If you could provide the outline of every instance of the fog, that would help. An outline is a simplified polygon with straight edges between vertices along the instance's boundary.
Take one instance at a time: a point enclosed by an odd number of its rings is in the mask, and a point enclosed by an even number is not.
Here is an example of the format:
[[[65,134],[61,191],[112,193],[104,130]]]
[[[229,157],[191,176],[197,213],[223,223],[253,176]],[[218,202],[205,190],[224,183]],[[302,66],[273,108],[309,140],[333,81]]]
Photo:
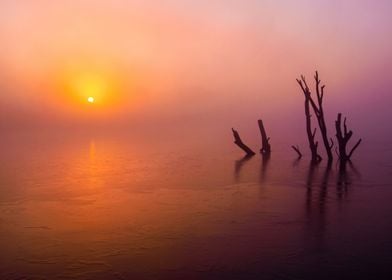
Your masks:
[[[229,133],[233,125],[246,136],[253,138],[257,135],[256,120],[262,117],[274,138],[302,138],[304,125],[303,96],[295,80],[303,73],[312,86],[314,70],[319,70],[322,81],[326,84],[325,106],[329,125],[333,128],[333,122],[338,111],[348,116],[349,123],[356,133],[373,140],[390,137],[387,121],[392,117],[389,109],[391,102],[389,86],[392,70],[391,59],[392,3],[379,0],[376,5],[371,1],[299,1],[197,1],[172,1],[71,1],[66,5],[50,1],[1,1],[0,9],[0,125],[3,130],[73,130],[130,131],[137,133],[191,133],[205,135]],[[86,73],[98,74],[108,86],[104,93],[106,101],[99,105],[86,107],[84,93],[73,92],[68,85]]]

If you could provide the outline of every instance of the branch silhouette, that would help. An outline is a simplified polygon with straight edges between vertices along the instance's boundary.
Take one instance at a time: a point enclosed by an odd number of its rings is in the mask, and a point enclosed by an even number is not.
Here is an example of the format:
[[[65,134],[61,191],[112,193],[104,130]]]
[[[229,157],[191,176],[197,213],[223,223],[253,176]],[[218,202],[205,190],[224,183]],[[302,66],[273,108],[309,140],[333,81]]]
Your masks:
[[[297,79],[297,83],[299,84],[303,92],[305,99],[304,107],[305,111],[306,125],[306,129],[309,146],[311,153],[311,161],[314,163],[321,162],[322,158],[318,153],[318,143],[315,139],[316,131],[316,127],[313,131],[312,126],[310,108],[310,103],[312,102],[311,95],[308,85],[307,85],[305,77],[301,74],[301,79]]]
[[[265,155],[269,155],[271,152],[271,146],[269,142],[270,138],[268,137],[267,136],[264,126],[262,119],[258,120],[258,123],[261,135],[262,141],[262,147],[260,150],[261,154]]]
[[[238,146],[245,152],[247,156],[251,156],[255,155],[255,152],[251,149],[245,144],[243,142],[240,137],[239,133],[233,128],[232,129],[232,130],[234,138],[234,143]]]
[[[359,139],[350,151],[351,152],[347,153],[347,145],[353,134],[352,130],[348,130],[346,122],[346,118],[344,118],[343,125],[343,132],[342,129],[342,114],[338,112],[337,120],[335,121],[336,135],[338,143],[338,153],[340,161],[349,161],[354,152],[358,147],[363,139]]]

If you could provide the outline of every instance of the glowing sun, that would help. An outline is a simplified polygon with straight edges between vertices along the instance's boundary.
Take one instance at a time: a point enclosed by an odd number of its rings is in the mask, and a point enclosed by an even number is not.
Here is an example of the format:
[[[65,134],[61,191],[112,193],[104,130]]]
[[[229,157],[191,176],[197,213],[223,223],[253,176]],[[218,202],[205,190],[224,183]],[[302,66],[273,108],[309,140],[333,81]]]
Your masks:
[[[94,97],[91,97],[91,96],[87,98],[87,101],[90,103],[94,103],[95,101]]]

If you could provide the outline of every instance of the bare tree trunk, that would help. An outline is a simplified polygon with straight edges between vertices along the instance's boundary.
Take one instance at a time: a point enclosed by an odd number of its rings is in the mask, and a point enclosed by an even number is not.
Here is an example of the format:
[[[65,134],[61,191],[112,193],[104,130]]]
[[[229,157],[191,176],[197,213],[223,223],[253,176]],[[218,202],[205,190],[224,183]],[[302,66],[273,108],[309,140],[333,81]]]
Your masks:
[[[327,155],[329,162],[332,162],[333,158],[332,150],[333,144],[333,140],[328,138],[327,128],[325,123],[325,119],[323,107],[323,103],[324,91],[325,85],[320,86],[321,80],[320,82],[318,75],[317,70],[314,77],[316,82],[317,105],[314,101],[311,95],[311,92],[307,84],[304,76],[301,76],[301,80],[297,80],[305,94],[306,99],[305,103],[308,101],[312,107],[315,114],[317,118],[323,142]],[[309,106],[305,104],[305,108],[306,107]],[[305,113],[306,111],[308,109],[305,109]],[[309,131],[308,134],[309,136]]]
[[[340,161],[344,163],[344,162],[349,161],[353,153],[357,148],[360,144],[362,140],[360,138],[357,142],[353,147],[347,155],[347,144],[349,140],[350,140],[353,134],[352,130],[348,131],[346,123],[346,118],[344,119],[343,126],[343,132],[342,130],[342,126],[341,119],[342,115],[343,114],[339,113],[335,122],[336,134],[337,139],[338,143],[338,152],[340,160]]]
[[[297,79],[297,81],[301,88],[304,94],[305,98],[305,109],[306,125],[306,129],[308,140],[309,146],[311,153],[311,161],[314,163],[318,162],[322,160],[321,156],[318,153],[318,143],[319,142],[315,141],[316,130],[315,128],[312,132],[311,117],[310,110],[311,94],[309,89],[306,83],[304,76],[301,76],[301,80]]]
[[[271,152],[271,146],[269,143],[270,138],[268,137],[267,136],[262,120],[258,120],[258,123],[262,139],[262,147],[260,150],[261,154],[265,155],[269,155]]]
[[[333,146],[333,142],[332,138],[328,139],[327,127],[326,126],[323,107],[323,103],[324,91],[325,85],[320,86],[321,82],[318,75],[318,74],[317,70],[314,77],[315,79],[316,84],[317,106],[315,103],[312,98],[313,97],[310,97],[310,101],[317,118],[320,130],[325,148],[329,162],[332,162],[333,158],[332,150]]]
[[[295,146],[293,145],[291,146],[293,150],[297,153],[298,157],[298,159],[301,159],[302,158],[302,154],[298,146]]]
[[[240,137],[238,132],[232,128],[233,135],[235,140],[234,143],[241,148],[245,152],[247,156],[251,156],[255,155],[255,152],[248,147],[248,146],[243,143]]]

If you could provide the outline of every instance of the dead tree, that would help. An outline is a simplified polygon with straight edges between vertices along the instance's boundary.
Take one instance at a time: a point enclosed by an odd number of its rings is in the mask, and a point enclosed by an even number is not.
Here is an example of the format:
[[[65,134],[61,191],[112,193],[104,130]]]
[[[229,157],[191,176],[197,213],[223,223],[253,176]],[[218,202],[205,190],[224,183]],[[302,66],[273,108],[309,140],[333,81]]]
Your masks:
[[[321,82],[318,75],[318,74],[317,70],[314,77],[316,84],[317,105],[310,96],[310,101],[317,118],[321,134],[329,162],[333,161],[333,156],[332,149],[334,144],[332,138],[328,138],[327,128],[326,126],[323,107],[323,103],[324,91],[325,85],[320,86]]]
[[[264,155],[270,155],[271,153],[271,146],[269,142],[270,138],[268,137],[267,136],[262,120],[258,120],[258,123],[261,135],[262,141],[262,148],[260,149],[260,153]]]
[[[293,145],[291,146],[293,150],[297,153],[298,157],[298,159],[301,159],[302,158],[302,154],[300,150],[298,145],[296,146]]]
[[[242,149],[246,154],[246,156],[251,156],[255,155],[255,152],[242,142],[242,141],[238,132],[232,128],[232,130],[234,138],[234,143]]]
[[[346,118],[344,118],[343,125],[343,132],[342,129],[342,125],[341,121],[342,115],[343,114],[339,113],[335,122],[336,133],[336,137],[338,142],[338,153],[340,161],[343,162],[350,161],[351,156],[361,143],[362,139],[359,139],[355,145],[353,147],[347,155],[347,144],[351,138],[353,134],[354,133],[350,130],[348,131],[346,123]]]
[[[309,146],[311,153],[311,159],[312,163],[316,163],[322,160],[321,156],[318,153],[318,143],[319,142],[315,141],[316,129],[312,130],[311,117],[310,111],[311,95],[310,91],[308,87],[305,79],[304,76],[301,76],[301,80],[297,78],[297,81],[301,88],[304,94],[305,100],[305,108],[306,124],[306,128]]]
[[[300,76],[303,83],[303,86],[308,93],[309,97],[309,101],[317,118],[324,146],[327,154],[328,160],[330,163],[333,159],[333,155],[332,150],[334,144],[332,138],[328,138],[327,127],[325,121],[324,111],[323,106],[324,91],[325,85],[321,85],[321,82],[318,75],[317,70],[314,77],[316,85],[316,89],[317,105],[314,101],[311,95],[311,92],[308,87],[304,76]]]

